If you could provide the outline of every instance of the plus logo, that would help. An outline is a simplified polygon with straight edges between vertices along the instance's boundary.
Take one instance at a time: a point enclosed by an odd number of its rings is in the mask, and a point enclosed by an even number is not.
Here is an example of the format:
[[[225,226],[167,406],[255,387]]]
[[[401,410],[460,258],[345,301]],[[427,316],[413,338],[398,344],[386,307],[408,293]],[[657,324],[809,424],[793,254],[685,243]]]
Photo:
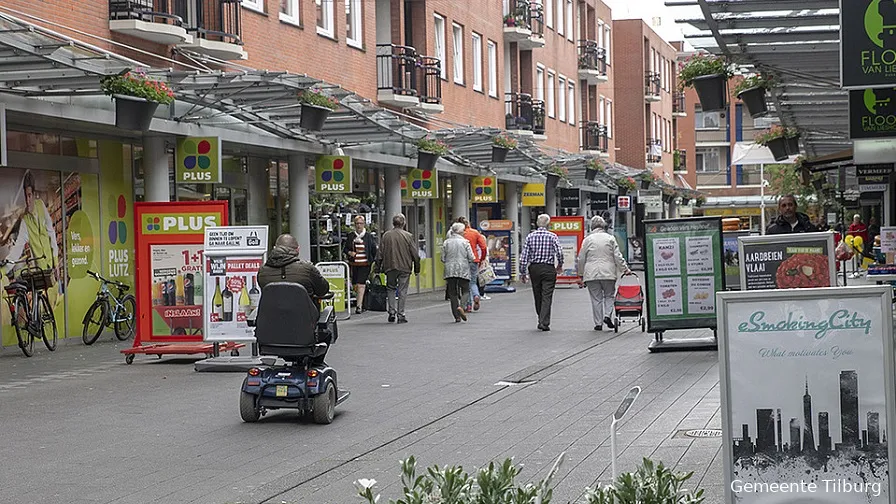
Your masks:
[[[114,210],[119,220],[113,220],[109,223],[108,236],[110,243],[114,245],[119,244],[126,244],[128,236],[127,225],[124,219],[127,209],[127,202],[123,194],[119,194],[117,200],[113,199],[109,204]]]
[[[145,221],[147,231],[159,231],[161,227],[160,224],[160,220],[158,217],[152,218],[154,217],[147,217]]]
[[[201,140],[198,143],[192,140],[186,140],[183,145],[186,156],[184,158],[184,168],[191,170],[197,167],[204,170],[208,169],[211,165],[211,159],[209,155],[211,148],[211,143],[207,140]]]

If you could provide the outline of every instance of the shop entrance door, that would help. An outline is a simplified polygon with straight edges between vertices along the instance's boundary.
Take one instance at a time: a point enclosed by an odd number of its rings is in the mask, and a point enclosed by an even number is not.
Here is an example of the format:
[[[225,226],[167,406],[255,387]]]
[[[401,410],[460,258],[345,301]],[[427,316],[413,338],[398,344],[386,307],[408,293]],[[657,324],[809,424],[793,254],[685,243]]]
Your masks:
[[[215,200],[228,201],[230,219],[231,225],[248,225],[247,189],[218,185],[215,189]]]

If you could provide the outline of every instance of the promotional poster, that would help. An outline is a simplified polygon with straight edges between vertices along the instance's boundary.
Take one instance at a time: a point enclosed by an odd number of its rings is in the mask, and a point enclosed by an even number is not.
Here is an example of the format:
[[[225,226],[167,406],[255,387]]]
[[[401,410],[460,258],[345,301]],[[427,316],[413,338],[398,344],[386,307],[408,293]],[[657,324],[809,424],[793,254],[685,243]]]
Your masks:
[[[210,307],[208,314],[208,332],[205,336],[205,341],[231,341],[254,340],[254,328],[248,325],[249,316],[257,309],[261,294],[257,281],[257,274],[264,261],[259,257],[207,257],[207,287],[204,292],[206,306]]]
[[[890,310],[890,294],[885,287],[854,289],[818,289],[800,292],[724,293],[720,297],[723,325],[719,329],[723,363],[723,427],[727,432],[726,475],[733,502],[744,503],[806,502],[848,504],[890,502],[890,482],[888,456],[888,411],[892,409],[892,356]],[[783,495],[779,486],[769,487],[769,483],[787,486]]]
[[[794,234],[739,237],[739,254],[741,258],[740,272],[741,284],[745,290],[826,287],[836,286],[836,269],[834,265],[834,256],[833,233],[801,233]]]
[[[512,269],[511,236],[513,228],[513,222],[509,220],[485,220],[480,222],[479,227],[486,240],[489,257],[489,261],[495,273],[497,280],[510,280],[512,273]]]

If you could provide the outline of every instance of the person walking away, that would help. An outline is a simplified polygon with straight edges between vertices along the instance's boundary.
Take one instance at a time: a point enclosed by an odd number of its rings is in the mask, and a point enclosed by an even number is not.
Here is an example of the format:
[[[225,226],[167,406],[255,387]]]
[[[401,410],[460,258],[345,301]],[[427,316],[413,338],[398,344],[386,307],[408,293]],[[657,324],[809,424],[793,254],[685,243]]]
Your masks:
[[[357,293],[355,314],[363,313],[363,303],[365,292],[366,282],[370,276],[372,262],[377,253],[377,248],[375,236],[366,230],[366,221],[364,216],[359,215],[354,218],[353,224],[355,229],[348,236],[343,251],[351,270],[351,282]]]
[[[607,232],[607,223],[601,216],[594,216],[591,220],[591,231],[582,243],[578,261],[579,282],[587,287],[590,294],[594,324],[594,330],[599,331],[603,329],[602,325],[606,324],[611,329],[615,327],[611,318],[616,282],[620,274],[629,274],[630,270],[623,256],[615,238]]]
[[[463,234],[470,244],[473,251],[474,258],[474,262],[470,264],[469,292],[468,297],[464,299],[466,312],[479,311],[481,296],[480,289],[478,283],[478,270],[481,263],[484,259],[488,257],[488,251],[486,239],[478,230],[471,226],[467,218],[462,216],[458,218],[456,222],[461,223],[466,227]]]
[[[812,224],[808,215],[797,211],[797,207],[796,198],[791,194],[781,196],[778,201],[778,217],[766,228],[766,233],[771,235],[780,234],[815,232],[816,228]]]
[[[257,280],[262,291],[267,284],[275,282],[289,282],[301,284],[305,288],[309,295],[320,299],[330,292],[329,283],[312,263],[299,258],[299,245],[295,237],[289,234],[282,234],[277,239],[274,247],[268,255],[266,263],[258,270]],[[315,315],[311,322],[311,330],[314,331],[318,322],[319,310],[318,304],[311,300],[311,313]]]
[[[471,245],[465,236],[466,225],[461,222],[455,222],[450,229],[449,237],[443,242],[441,258],[444,264],[444,277],[446,281],[446,291],[449,297],[452,314],[455,318],[455,322],[466,321],[467,317],[465,307],[461,303],[468,298],[471,280],[471,264],[474,264],[475,257]]]
[[[552,300],[557,274],[563,271],[563,255],[558,236],[547,229],[550,224],[550,216],[546,214],[540,214],[536,220],[537,229],[526,236],[521,253],[520,261],[521,281],[525,284],[530,276],[536,311],[538,318],[538,329],[545,331],[550,330]]]
[[[420,274],[420,260],[417,247],[413,235],[404,229],[407,220],[403,214],[396,214],[392,220],[393,228],[383,234],[380,244],[377,250],[376,261],[377,271],[386,272],[388,322],[407,323],[405,308],[410,273]],[[397,288],[397,300],[395,293]]]

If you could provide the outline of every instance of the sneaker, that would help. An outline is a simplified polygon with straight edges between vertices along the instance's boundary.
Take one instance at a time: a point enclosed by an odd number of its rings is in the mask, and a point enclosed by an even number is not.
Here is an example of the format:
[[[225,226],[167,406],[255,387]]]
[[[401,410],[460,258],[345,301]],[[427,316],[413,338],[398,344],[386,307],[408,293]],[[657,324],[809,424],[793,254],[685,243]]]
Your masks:
[[[594,328],[595,331],[601,331],[603,330],[603,326],[601,325],[595,325]]]
[[[472,305],[468,305],[465,307],[465,311],[468,313],[471,313],[473,311],[473,307]]]
[[[546,332],[550,331],[550,327],[546,325],[540,325],[539,328],[541,330],[545,332]]]
[[[401,316],[399,318],[398,316],[397,323],[399,324],[408,323],[407,317]]]
[[[613,322],[610,318],[611,317],[605,317],[604,320],[605,325],[612,329],[616,327],[615,326]]]
[[[360,308],[356,308],[355,310],[355,314],[360,314],[364,311]]]
[[[462,308],[464,307],[458,307],[457,310],[459,316],[463,321],[467,321],[467,316],[465,310]]]
[[[483,300],[489,300],[492,298],[488,296],[484,294],[483,294],[481,298]]]
[[[474,311],[478,311],[480,308],[480,298],[479,296],[475,296],[474,298],[473,309]]]
[[[389,314],[388,318],[388,322],[390,322],[391,323],[396,321],[396,317],[395,314]]]

